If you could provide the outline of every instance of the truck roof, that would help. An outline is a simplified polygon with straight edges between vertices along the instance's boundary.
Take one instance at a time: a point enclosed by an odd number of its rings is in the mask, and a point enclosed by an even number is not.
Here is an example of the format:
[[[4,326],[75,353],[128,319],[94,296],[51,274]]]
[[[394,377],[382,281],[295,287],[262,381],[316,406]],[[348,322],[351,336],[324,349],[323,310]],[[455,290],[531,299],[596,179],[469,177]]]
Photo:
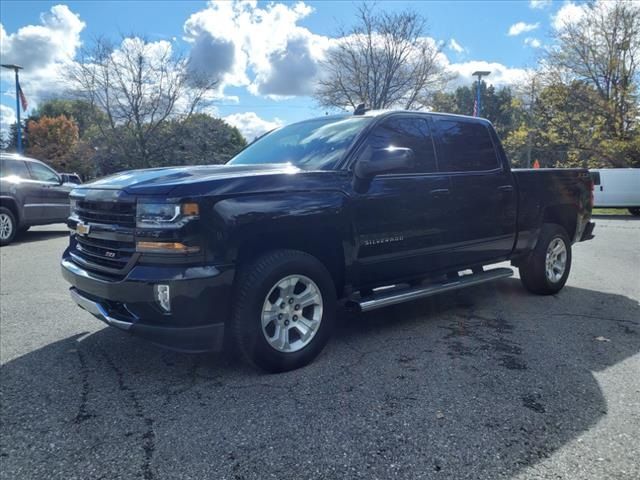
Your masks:
[[[366,110],[362,115],[355,115],[352,113],[344,113],[332,115],[325,117],[316,117],[313,119],[322,118],[333,118],[337,119],[355,117],[353,116],[368,117],[377,117],[400,113],[423,115],[454,117],[474,122],[490,124],[492,123],[485,118],[451,113],[416,110],[390,109],[379,109],[377,110]]]

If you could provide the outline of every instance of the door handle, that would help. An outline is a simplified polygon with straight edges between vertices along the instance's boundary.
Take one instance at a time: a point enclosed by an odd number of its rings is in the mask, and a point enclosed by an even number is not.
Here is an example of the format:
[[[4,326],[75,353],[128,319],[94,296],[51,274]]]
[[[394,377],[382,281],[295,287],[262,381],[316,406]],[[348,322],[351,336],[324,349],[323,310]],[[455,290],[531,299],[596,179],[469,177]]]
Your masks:
[[[441,197],[450,195],[450,190],[448,189],[435,189],[430,191],[430,194],[435,197]]]
[[[512,185],[503,185],[498,187],[498,190],[502,192],[508,193],[513,192],[514,188]]]

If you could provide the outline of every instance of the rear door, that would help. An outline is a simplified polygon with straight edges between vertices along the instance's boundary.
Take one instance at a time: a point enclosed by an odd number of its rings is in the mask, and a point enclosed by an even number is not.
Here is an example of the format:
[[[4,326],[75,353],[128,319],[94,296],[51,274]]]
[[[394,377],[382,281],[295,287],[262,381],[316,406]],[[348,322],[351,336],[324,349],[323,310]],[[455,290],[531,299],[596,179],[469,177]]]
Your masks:
[[[72,186],[63,184],[59,175],[52,169],[38,162],[32,161],[27,162],[33,183],[36,184],[33,195],[29,200],[28,208],[35,210],[38,221],[44,223],[62,222],[66,220],[70,213],[69,206],[69,194]]]
[[[353,221],[356,232],[357,263],[360,285],[378,284],[418,275],[438,268],[441,250],[446,247],[444,233],[450,218],[446,210],[447,197],[449,190],[449,178],[437,173],[434,145],[429,123],[426,116],[404,114],[390,116],[380,121],[368,135],[358,154],[358,159],[362,159],[375,150],[390,147],[404,147],[413,149],[417,165],[412,172],[379,175],[374,178],[366,192],[353,195]]]
[[[434,116],[433,121],[437,132],[438,164],[440,172],[450,178],[451,194],[448,206],[450,215],[455,219],[448,233],[448,241],[451,246],[451,256],[448,261],[452,265],[470,265],[505,258],[509,255],[513,248],[516,234],[517,198],[514,181],[510,170],[503,159],[497,138],[487,122],[456,117]]]

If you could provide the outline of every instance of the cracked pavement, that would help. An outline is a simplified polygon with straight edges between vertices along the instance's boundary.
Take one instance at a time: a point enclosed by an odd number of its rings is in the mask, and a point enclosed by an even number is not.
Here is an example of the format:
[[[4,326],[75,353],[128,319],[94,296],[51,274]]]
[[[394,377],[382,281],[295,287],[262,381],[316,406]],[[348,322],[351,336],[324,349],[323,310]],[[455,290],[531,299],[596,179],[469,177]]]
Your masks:
[[[525,292],[516,277],[360,316],[342,312],[336,335],[316,362],[301,370],[278,375],[261,374],[224,355],[188,355],[166,351],[105,326],[72,303],[57,264],[67,241],[64,226],[38,227],[0,252],[0,479],[280,479],[284,478],[443,479],[640,479],[640,218],[596,218],[595,240],[574,246],[573,270],[565,290],[552,297],[538,297]]]

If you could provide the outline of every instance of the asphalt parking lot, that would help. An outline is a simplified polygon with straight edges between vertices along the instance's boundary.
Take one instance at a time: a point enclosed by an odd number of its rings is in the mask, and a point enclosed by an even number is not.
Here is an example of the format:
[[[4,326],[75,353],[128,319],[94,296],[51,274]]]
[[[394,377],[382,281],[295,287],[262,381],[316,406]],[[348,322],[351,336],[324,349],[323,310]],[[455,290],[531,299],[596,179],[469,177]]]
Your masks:
[[[222,355],[188,355],[168,352],[105,326],[71,303],[57,263],[67,241],[64,225],[36,228],[14,244],[1,249],[0,328],[0,478],[5,479],[279,479],[290,478],[583,479],[640,479],[640,218],[597,218],[596,239],[575,247],[572,273],[564,290],[551,298],[526,294],[516,277],[365,315],[342,314],[339,330],[317,362],[304,369],[279,375],[264,375]]]

